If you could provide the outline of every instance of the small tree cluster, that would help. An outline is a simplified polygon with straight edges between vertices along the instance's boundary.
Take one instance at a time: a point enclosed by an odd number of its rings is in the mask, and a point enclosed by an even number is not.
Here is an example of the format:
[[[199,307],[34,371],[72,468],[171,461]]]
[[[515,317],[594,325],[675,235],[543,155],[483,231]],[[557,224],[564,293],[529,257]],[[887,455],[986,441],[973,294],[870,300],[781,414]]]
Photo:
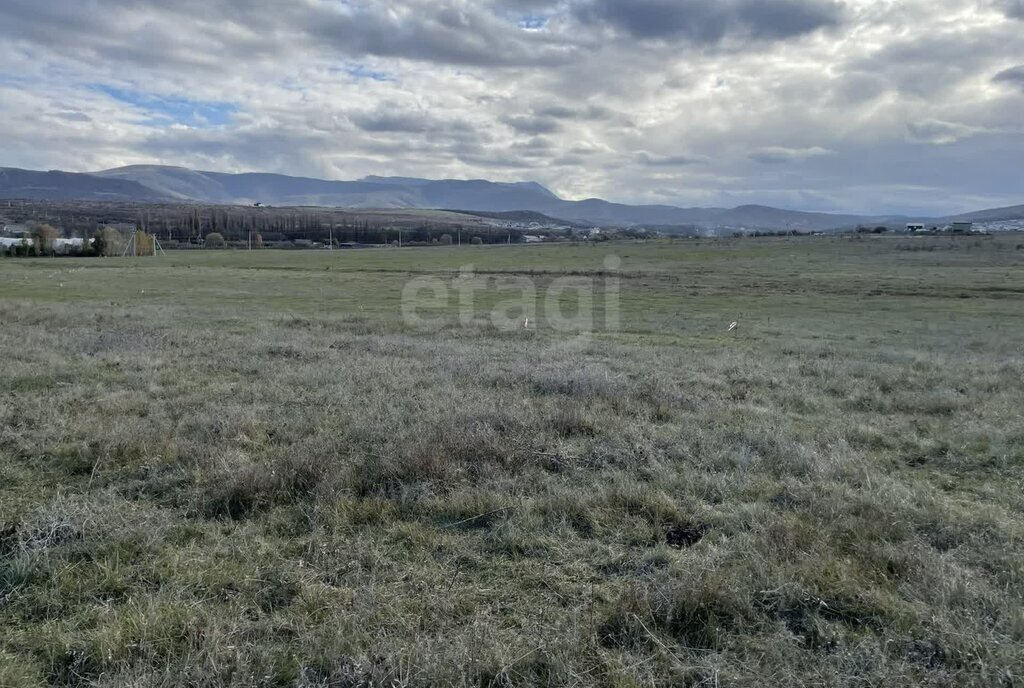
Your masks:
[[[52,255],[54,251],[55,240],[61,235],[56,228],[48,224],[38,224],[33,228],[32,233],[35,248],[38,255]]]

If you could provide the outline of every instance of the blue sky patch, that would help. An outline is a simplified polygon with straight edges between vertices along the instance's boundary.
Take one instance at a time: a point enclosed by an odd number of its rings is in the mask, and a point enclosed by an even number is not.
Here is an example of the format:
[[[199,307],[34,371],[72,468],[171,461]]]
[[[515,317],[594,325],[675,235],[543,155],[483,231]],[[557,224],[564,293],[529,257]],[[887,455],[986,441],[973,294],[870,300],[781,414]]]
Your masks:
[[[371,80],[381,82],[392,82],[397,80],[394,77],[385,72],[372,69],[363,64],[353,63],[332,71],[340,71],[347,74],[357,80]]]
[[[114,99],[131,105],[147,113],[146,123],[156,125],[179,124],[197,128],[203,128],[227,125],[239,108],[232,103],[212,101],[200,101],[183,98],[161,96],[104,84],[94,84],[89,87]]]
[[[547,25],[549,20],[548,17],[540,15],[526,15],[528,16],[521,17],[518,24],[520,28],[528,30],[538,30],[542,29]]]
[[[30,84],[31,82],[29,79],[21,76],[12,74],[5,72],[0,72],[0,86],[5,86],[22,87]]]

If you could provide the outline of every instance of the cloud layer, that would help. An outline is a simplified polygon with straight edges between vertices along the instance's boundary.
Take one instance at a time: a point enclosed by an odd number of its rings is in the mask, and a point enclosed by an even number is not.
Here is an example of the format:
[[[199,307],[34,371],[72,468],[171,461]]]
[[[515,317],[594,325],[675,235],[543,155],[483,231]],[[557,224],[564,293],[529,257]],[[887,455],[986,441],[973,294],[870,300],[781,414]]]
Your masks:
[[[180,0],[164,3],[129,0],[6,0],[0,7],[0,165],[85,171],[135,163],[153,162],[227,171],[255,170],[349,179],[371,174],[540,181],[566,197],[696,205],[763,203],[818,210],[873,212],[945,212],[1024,202],[1019,160],[1024,159],[1024,7],[1019,0],[632,0],[248,0]]]

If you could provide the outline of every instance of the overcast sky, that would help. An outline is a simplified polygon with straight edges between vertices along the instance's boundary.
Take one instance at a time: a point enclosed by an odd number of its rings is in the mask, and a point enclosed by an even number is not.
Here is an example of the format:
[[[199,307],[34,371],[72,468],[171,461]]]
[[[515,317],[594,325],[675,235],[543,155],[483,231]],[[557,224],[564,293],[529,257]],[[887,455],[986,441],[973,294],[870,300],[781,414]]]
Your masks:
[[[823,211],[942,213],[1024,203],[1024,0],[166,0],[1,0],[0,5],[0,166],[87,171],[137,163],[159,163],[222,171],[264,171],[348,180],[370,174],[539,181],[569,199],[600,197],[620,202],[731,206],[750,202]]]

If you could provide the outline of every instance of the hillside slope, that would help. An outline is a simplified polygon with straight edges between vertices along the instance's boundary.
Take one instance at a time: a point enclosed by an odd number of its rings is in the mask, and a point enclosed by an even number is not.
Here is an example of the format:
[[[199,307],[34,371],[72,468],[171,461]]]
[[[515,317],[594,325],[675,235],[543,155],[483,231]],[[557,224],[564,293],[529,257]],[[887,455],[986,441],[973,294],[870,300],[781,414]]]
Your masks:
[[[486,180],[431,179],[372,176],[350,182],[263,173],[230,174],[159,165],[134,165],[87,174],[0,168],[0,198],[21,198],[39,200],[101,200],[147,202],[175,201],[214,204],[248,204],[395,209],[428,209],[451,208],[487,213],[532,212],[574,223],[605,226],[695,227],[705,229],[788,229],[806,231],[825,231],[867,224],[899,224],[907,218],[896,216],[869,216],[796,211],[757,205],[746,205],[735,208],[684,208],[666,205],[627,205],[594,198],[578,201],[564,200],[537,182],[494,182]],[[1024,205],[975,212],[946,218],[916,218],[937,224],[955,221],[998,221],[1024,218]]]
[[[154,202],[171,200],[167,196],[132,179],[122,178],[101,178],[93,175],[58,171],[36,171],[13,168],[0,168],[0,198],[9,199],[17,198],[39,200],[96,200]]]
[[[574,201],[562,199],[543,186],[533,182],[502,183],[485,180],[435,180],[405,177],[368,177],[355,181],[336,181],[258,173],[229,174],[149,165],[127,167],[97,172],[97,176],[110,179],[133,180],[162,193],[184,199],[213,203],[261,203],[273,205],[308,205],[371,208],[458,208],[470,211],[491,212],[530,211],[577,223],[626,226],[635,225],[773,228],[823,230],[885,220],[880,218],[793,211],[753,205],[736,208],[683,208],[666,205],[631,205],[615,203],[596,198]]]

